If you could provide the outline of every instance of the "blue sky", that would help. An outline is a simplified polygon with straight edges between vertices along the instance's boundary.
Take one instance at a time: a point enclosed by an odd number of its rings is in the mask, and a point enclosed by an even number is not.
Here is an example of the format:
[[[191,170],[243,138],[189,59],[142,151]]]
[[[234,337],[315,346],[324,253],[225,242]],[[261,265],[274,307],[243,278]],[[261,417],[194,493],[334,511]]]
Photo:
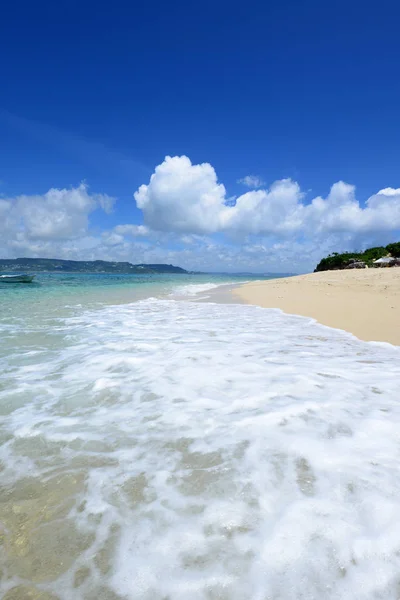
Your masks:
[[[264,271],[309,270],[325,251],[392,241],[400,237],[399,109],[400,103],[400,47],[398,32],[400,8],[393,2],[259,2],[145,3],[118,2],[99,4],[71,1],[5,4],[0,27],[0,51],[6,59],[2,69],[0,106],[1,254],[9,256],[34,255],[131,260],[166,260],[191,268]],[[341,180],[357,188],[340,189],[340,202],[329,195],[332,186]],[[147,185],[139,209],[133,195],[141,185]],[[154,185],[148,183],[158,164],[166,166]],[[299,187],[293,188],[269,186],[288,178]],[[191,162],[164,162],[165,157],[188,157]],[[326,204],[304,211],[320,195]],[[255,191],[240,180],[259,184],[260,191]],[[195,167],[207,163],[215,173]],[[104,211],[103,196],[111,197]],[[47,192],[59,189],[57,199]],[[125,228],[144,224],[141,230]]]

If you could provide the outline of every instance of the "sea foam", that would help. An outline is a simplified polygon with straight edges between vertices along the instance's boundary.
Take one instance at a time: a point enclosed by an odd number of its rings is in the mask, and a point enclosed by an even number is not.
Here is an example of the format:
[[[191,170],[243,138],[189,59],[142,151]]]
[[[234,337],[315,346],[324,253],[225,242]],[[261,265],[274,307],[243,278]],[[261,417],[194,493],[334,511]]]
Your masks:
[[[2,563],[4,567],[2,590],[11,599],[23,586],[65,600],[202,600],[397,599],[400,594],[400,459],[399,349],[386,344],[363,343],[346,333],[321,326],[309,320],[251,306],[204,304],[155,299],[90,311],[63,320],[35,345],[29,335],[16,352],[3,357],[0,381],[2,486],[0,492],[0,520],[3,530]]]

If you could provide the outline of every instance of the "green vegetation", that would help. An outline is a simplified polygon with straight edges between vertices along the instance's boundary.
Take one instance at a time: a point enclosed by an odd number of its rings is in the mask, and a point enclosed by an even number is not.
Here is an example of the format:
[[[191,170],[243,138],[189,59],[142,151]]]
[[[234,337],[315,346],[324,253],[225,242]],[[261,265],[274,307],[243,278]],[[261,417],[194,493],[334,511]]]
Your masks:
[[[134,265],[128,262],[90,261],[77,261],[56,259],[38,258],[19,258],[15,259],[0,259],[0,271],[31,272],[76,272],[99,273],[172,273],[176,274],[181,273],[188,273],[184,269],[172,265],[162,264],[142,264]]]
[[[386,247],[387,250],[392,256],[397,258],[400,257],[400,242],[396,242],[388,245]]]
[[[400,242],[396,242],[384,247],[375,247],[367,249],[362,252],[357,252],[333,253],[327,257],[323,258],[316,267],[315,272],[329,270],[345,269],[349,264],[355,260],[364,262],[368,266],[372,266],[374,261],[390,254],[395,257],[400,257]]]

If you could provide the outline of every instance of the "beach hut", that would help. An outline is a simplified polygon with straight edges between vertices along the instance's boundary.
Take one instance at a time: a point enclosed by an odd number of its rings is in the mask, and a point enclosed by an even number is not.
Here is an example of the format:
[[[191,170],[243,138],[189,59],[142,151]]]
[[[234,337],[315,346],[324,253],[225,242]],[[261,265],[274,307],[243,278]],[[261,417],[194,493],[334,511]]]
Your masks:
[[[392,257],[383,257],[379,259],[374,261],[374,266],[381,267],[388,267],[392,266],[396,263],[396,259]]]

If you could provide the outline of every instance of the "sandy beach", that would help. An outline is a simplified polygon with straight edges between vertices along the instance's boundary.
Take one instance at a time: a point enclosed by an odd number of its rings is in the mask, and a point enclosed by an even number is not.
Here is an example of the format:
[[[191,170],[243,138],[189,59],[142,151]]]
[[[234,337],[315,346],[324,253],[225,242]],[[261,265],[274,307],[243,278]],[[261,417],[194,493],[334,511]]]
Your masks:
[[[325,325],[345,330],[366,341],[383,341],[400,346],[400,268],[377,269],[329,271],[273,280],[248,283],[232,292],[243,302],[269,308],[278,308],[287,313],[311,317]]]

